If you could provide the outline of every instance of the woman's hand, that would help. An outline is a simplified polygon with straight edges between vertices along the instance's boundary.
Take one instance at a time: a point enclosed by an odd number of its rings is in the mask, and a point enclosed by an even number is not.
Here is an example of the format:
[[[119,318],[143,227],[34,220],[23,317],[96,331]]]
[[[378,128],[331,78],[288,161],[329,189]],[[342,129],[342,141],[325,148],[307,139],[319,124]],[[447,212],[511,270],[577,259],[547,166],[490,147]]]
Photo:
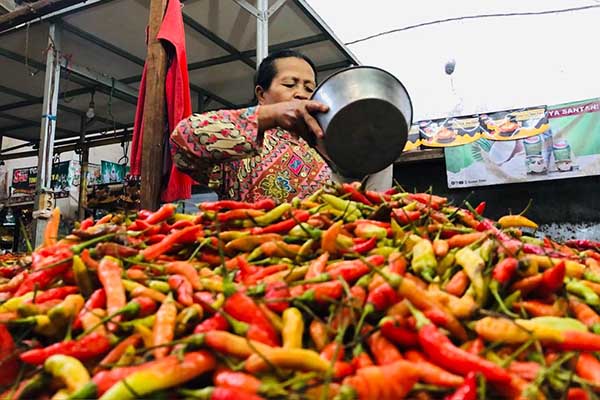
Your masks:
[[[329,107],[319,102],[310,100],[293,100],[285,102],[263,105],[259,109],[259,133],[277,127],[282,128],[290,132],[295,136],[304,138],[307,142],[312,143],[314,138],[322,138],[324,134],[318,123],[312,114],[320,112],[324,113],[328,111]]]

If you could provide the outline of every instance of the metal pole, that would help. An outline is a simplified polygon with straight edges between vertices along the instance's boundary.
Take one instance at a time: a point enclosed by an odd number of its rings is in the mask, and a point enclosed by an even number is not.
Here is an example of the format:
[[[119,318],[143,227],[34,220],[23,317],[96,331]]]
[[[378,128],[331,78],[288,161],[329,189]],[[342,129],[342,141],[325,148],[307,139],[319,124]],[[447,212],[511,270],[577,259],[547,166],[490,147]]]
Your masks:
[[[257,36],[256,59],[257,69],[263,59],[267,57],[268,53],[268,31],[269,7],[268,0],[257,0]]]
[[[87,177],[89,158],[89,147],[85,145],[85,135],[88,122],[86,116],[81,116],[80,150],[81,151],[80,174],[79,188],[78,205],[78,214],[79,220],[85,219],[85,208],[87,200]]]
[[[34,247],[42,244],[44,231],[51,212],[55,205],[51,190],[51,175],[52,167],[58,97],[60,80],[60,29],[54,24],[50,24],[48,40],[49,46],[46,62],[43,104],[41,122],[40,139],[38,157],[35,208],[33,214],[35,221]]]

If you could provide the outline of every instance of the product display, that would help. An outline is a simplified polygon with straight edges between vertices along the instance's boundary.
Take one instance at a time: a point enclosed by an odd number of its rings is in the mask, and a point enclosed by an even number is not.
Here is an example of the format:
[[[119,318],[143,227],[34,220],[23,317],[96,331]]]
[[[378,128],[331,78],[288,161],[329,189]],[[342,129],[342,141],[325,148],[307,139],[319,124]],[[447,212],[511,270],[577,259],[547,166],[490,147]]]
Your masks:
[[[60,213],[56,208],[48,224],[43,245],[27,257],[0,259],[0,382],[3,399],[131,399],[135,398],[198,399],[358,399],[595,398],[600,385],[600,254],[600,243],[584,239],[558,243],[547,237],[535,237],[536,223],[521,215],[507,215],[495,221],[485,217],[485,205],[450,204],[446,198],[427,193],[408,193],[395,188],[383,193],[364,191],[355,183],[323,188],[308,197],[279,204],[269,199],[251,203],[226,200],[200,204],[197,215],[178,214],[174,205],[166,204],[154,212],[145,210],[81,221],[68,237],[57,238]]]

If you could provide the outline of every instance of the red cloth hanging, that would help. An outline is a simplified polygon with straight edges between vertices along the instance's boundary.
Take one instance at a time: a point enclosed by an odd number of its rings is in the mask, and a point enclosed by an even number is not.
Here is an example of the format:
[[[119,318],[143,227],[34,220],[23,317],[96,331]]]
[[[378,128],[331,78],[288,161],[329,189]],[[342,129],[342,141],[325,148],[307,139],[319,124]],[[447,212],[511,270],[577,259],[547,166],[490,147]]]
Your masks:
[[[180,0],[169,0],[166,11],[157,39],[162,40],[169,55],[170,63],[168,67],[165,84],[165,90],[168,126],[165,139],[166,149],[170,156],[166,158],[171,161],[172,152],[168,144],[168,135],[172,132],[179,121],[192,114],[191,102],[185,45],[185,34]],[[143,105],[145,94],[146,65],[145,65],[140,87],[133,134],[131,171],[132,175],[140,175],[141,169],[143,126]],[[192,178],[178,171],[172,161],[168,167],[170,171],[166,188],[162,191],[161,198],[162,202],[171,202],[177,200],[191,198]]]

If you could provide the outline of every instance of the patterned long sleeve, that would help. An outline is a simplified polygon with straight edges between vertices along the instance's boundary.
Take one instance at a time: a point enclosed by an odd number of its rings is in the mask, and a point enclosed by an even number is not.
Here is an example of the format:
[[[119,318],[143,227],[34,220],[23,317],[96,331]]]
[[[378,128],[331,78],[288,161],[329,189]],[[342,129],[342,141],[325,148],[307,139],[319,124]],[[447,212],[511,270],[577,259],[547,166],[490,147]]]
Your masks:
[[[194,114],[180,122],[172,133],[170,138],[174,149],[173,159],[179,169],[191,176],[199,182],[208,185],[214,176],[215,168],[224,163],[230,163],[259,154],[262,144],[262,139],[258,133],[257,107],[244,108],[246,109],[213,111],[202,114]]]

